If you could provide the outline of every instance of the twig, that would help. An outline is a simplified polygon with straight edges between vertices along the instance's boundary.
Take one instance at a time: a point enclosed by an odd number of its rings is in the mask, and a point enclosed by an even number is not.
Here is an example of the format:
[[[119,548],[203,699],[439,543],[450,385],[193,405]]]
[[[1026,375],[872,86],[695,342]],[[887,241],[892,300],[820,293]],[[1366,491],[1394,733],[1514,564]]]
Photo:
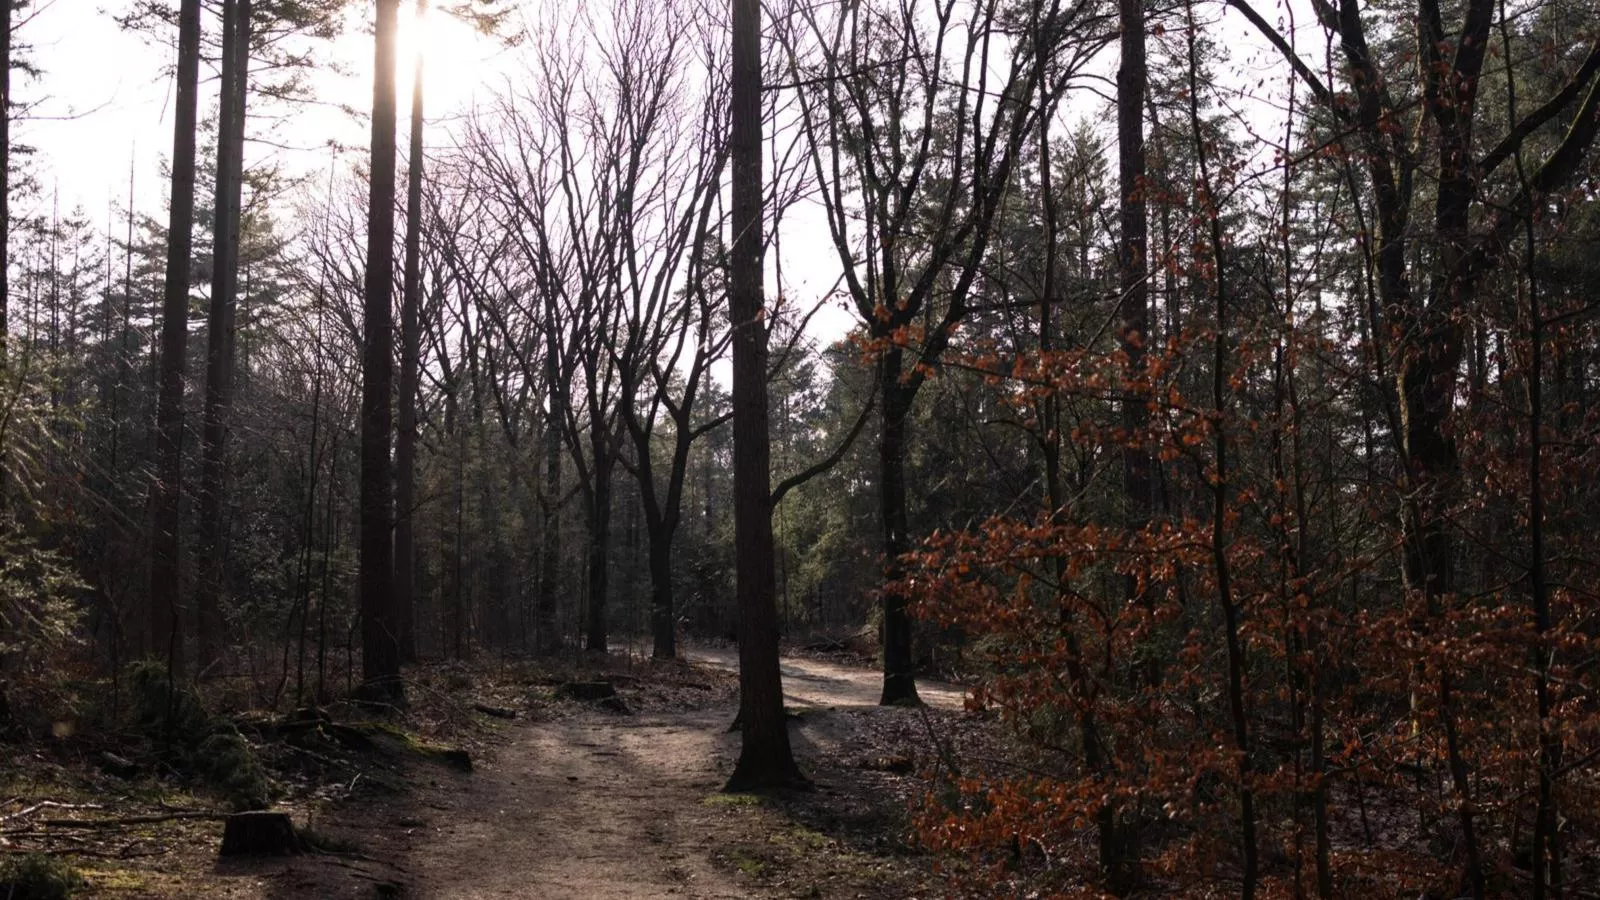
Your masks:
[[[0,822],[8,821],[25,817],[42,809],[48,808],[77,810],[82,809],[104,809],[104,805],[91,803],[85,804],[75,804],[63,803],[55,801],[45,800],[28,807],[18,812],[0,817]]]
[[[39,824],[50,828],[87,829],[118,828],[127,826],[160,823],[177,820],[219,820],[228,819],[228,813],[193,811],[182,811],[157,815],[134,816],[110,819],[43,819]]]
[[[960,778],[960,770],[954,758],[954,754],[940,741],[934,730],[927,707],[919,707],[920,717],[936,752],[952,777]]]

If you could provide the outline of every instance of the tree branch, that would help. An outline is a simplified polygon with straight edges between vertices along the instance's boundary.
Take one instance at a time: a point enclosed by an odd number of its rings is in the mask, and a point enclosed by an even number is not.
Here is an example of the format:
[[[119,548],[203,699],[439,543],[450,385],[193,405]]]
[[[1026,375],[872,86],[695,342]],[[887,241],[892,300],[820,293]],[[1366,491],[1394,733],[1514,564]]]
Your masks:
[[[876,404],[877,392],[872,392],[853,426],[844,439],[828,457],[799,472],[784,479],[773,491],[770,498],[770,506],[776,507],[788,492],[815,477],[825,473],[837,465],[862,431]]]

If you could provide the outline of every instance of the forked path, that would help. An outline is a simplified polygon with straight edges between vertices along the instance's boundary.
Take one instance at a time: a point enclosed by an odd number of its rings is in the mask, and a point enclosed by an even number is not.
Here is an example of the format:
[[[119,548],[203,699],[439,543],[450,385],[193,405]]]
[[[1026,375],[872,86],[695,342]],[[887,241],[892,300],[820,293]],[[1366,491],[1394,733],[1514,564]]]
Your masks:
[[[620,716],[602,711],[514,728],[507,743],[471,777],[442,777],[419,790],[416,805],[393,821],[370,823],[390,836],[384,849],[399,863],[407,897],[471,900],[478,898],[739,898],[763,896],[753,885],[713,863],[713,853],[750,826],[707,798],[721,789],[738,751],[738,737],[725,731],[735,711],[731,705],[689,712]],[[871,707],[877,702],[881,676],[872,671],[812,660],[785,659],[782,668],[789,705],[827,709]],[[924,701],[939,706],[960,705],[960,689],[932,683],[920,686]],[[736,650],[696,650],[690,657],[703,664],[736,668]],[[812,730],[799,745],[820,748],[832,740],[825,722],[800,722],[795,728]]]

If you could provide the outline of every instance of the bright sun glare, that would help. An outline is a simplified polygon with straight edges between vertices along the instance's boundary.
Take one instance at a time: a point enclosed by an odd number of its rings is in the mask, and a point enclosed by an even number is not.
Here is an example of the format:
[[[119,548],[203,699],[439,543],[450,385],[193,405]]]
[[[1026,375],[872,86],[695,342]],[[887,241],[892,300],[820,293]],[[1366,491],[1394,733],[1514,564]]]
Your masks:
[[[493,41],[480,35],[472,26],[437,10],[427,10],[419,23],[415,6],[403,2],[399,26],[396,81],[403,117],[408,114],[413,69],[420,49],[424,66],[425,107],[430,118],[458,110],[468,105],[488,74],[488,62],[494,51]]]

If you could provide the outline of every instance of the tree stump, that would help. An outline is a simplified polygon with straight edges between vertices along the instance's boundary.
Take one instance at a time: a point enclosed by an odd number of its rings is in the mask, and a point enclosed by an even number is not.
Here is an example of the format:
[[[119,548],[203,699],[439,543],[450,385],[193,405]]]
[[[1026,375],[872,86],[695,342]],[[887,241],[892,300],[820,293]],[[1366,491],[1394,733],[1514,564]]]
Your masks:
[[[221,857],[244,856],[282,856],[298,854],[303,850],[302,843],[287,813],[275,811],[252,811],[230,815],[226,820],[220,853]]]
[[[555,697],[580,701],[595,701],[613,697],[617,694],[615,686],[607,681],[595,681],[591,682],[569,682],[559,685],[555,691]]]
[[[440,749],[437,754],[439,759],[448,766],[462,772],[470,772],[474,769],[470,756],[467,751],[459,749]]]

